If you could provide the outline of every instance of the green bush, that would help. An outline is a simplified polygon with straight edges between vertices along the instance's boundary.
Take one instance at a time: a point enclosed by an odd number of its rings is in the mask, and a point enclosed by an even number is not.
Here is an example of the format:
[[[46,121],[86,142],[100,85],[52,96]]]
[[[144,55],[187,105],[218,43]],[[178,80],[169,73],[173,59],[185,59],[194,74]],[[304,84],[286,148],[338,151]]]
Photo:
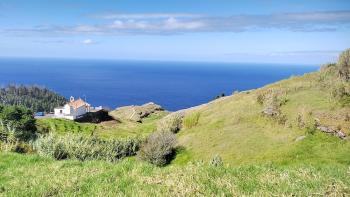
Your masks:
[[[189,115],[184,118],[183,123],[184,127],[189,129],[197,125],[200,117],[200,113],[198,112],[194,112],[196,113],[193,113]]]
[[[176,135],[173,133],[168,131],[164,132],[163,131],[159,131],[151,134],[141,146],[141,147],[137,154],[138,158],[139,158],[152,164],[159,166],[163,166],[167,164],[172,160],[175,153],[176,139]]]
[[[184,114],[179,112],[174,112],[176,113],[172,113],[166,116],[159,121],[157,125],[157,131],[164,132],[169,132],[176,133],[181,129],[183,120]]]
[[[34,139],[36,136],[36,131],[35,120],[33,116],[33,112],[28,109],[24,107],[16,106],[0,106],[0,140],[6,142],[10,140],[28,141]],[[12,137],[15,139],[10,139]]]
[[[139,148],[141,140],[139,139],[113,140],[104,140],[94,137],[87,137],[79,135],[75,135],[69,134],[70,135],[61,136],[50,134],[50,135],[41,137],[35,141],[33,145],[35,150],[42,156],[50,157],[54,158],[58,160],[65,159],[77,159],[81,161],[90,160],[96,160],[115,161],[123,158],[129,156],[135,155]]]

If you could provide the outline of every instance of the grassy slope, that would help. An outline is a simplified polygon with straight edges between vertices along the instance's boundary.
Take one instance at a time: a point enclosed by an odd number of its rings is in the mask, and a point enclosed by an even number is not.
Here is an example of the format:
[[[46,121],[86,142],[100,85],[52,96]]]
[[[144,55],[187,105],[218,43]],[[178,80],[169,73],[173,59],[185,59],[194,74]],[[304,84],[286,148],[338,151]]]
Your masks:
[[[219,154],[223,159],[225,163],[236,164],[243,164],[261,162],[277,162],[284,163],[309,161],[314,162],[326,161],[341,162],[350,166],[350,143],[342,141],[337,138],[323,134],[313,135],[308,135],[306,139],[301,141],[296,142],[295,139],[299,136],[305,135],[305,129],[300,129],[297,125],[297,118],[298,114],[309,114],[320,119],[323,124],[336,127],[341,127],[350,134],[350,122],[345,122],[336,116],[346,112],[350,112],[350,107],[341,106],[335,102],[330,100],[329,94],[323,89],[319,88],[318,80],[320,73],[317,72],[281,81],[263,88],[237,94],[217,100],[195,110],[195,113],[200,113],[199,121],[197,125],[189,129],[184,129],[178,133],[180,144],[186,148],[184,152],[179,154],[174,163],[185,163],[190,160],[202,159],[206,161],[210,160],[215,154]],[[288,102],[282,106],[282,113],[286,115],[287,119],[286,124],[280,125],[273,119],[260,115],[263,108],[257,101],[256,97],[258,93],[272,88],[288,90],[287,94]]]

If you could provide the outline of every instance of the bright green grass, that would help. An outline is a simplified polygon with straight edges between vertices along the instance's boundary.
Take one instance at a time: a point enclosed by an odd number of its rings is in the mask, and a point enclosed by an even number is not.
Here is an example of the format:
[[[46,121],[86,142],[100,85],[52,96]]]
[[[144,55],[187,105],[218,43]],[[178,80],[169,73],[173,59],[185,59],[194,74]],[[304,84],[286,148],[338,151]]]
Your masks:
[[[99,136],[107,138],[112,137],[132,137],[139,136],[143,137],[147,136],[151,133],[156,130],[157,125],[157,121],[163,117],[168,113],[165,112],[161,112],[156,114],[152,114],[148,117],[144,119],[142,123],[126,122],[121,123],[114,126],[102,126],[98,131]]]
[[[70,120],[62,119],[39,119],[38,118],[37,123],[38,130],[44,132],[48,131],[60,134],[70,133],[85,134],[90,135],[94,133],[98,128],[99,127],[97,124],[83,123],[78,123]]]
[[[61,119],[41,119],[37,120],[37,125],[39,130],[43,131],[47,130],[47,131],[56,133],[61,134],[72,133],[98,136],[104,138],[120,138],[140,136],[142,137],[147,135],[152,132],[156,129],[156,121],[163,117],[167,113],[164,112],[156,114],[153,114],[143,120],[143,123],[127,122],[117,123],[119,122],[107,122],[98,124],[86,123],[80,123],[69,120]]]
[[[240,196],[245,195],[258,196],[289,195],[303,196],[318,195],[350,195],[350,166],[339,164],[305,164],[287,166],[269,165],[249,165],[233,167],[212,167],[204,163],[195,163],[184,166],[172,166],[161,168],[139,162],[132,158],[126,159],[118,163],[113,163],[94,161],[86,162],[72,161],[56,161],[33,155],[25,155],[0,153],[0,196],[122,196],[226,196]]]

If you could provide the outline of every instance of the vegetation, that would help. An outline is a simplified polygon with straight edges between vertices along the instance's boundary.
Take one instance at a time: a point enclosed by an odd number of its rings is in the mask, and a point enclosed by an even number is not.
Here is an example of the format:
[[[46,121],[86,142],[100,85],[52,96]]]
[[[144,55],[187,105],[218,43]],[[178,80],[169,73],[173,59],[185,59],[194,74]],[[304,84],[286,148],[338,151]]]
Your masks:
[[[325,65],[320,71],[288,79],[254,90],[236,93],[200,106],[166,115],[152,115],[139,123],[109,121],[98,124],[82,123],[60,120],[39,120],[37,124],[41,133],[55,133],[35,141],[35,150],[41,155],[49,158],[40,157],[36,154],[30,155],[22,155],[11,153],[0,153],[0,195],[13,196],[51,196],[55,195],[70,196],[162,196],[166,194],[173,196],[343,196],[350,196],[350,138],[342,139],[320,130],[319,126],[343,132],[346,136],[350,136],[350,83],[345,76],[341,57],[337,63]],[[136,136],[140,135],[148,138],[138,147],[139,142],[126,143],[120,139],[129,136]],[[133,156],[137,150],[137,158],[148,162],[139,162]],[[105,162],[117,160],[117,163]],[[158,167],[170,163],[167,167]]]
[[[50,90],[46,88],[41,87],[37,86],[9,85],[0,89],[0,104],[7,105],[12,105],[23,106],[28,108],[35,112],[53,112],[54,108],[58,106],[61,106],[67,102],[66,98],[65,98]]]
[[[200,113],[200,124],[190,128],[183,127],[178,134],[179,145],[187,149],[183,152],[179,152],[173,163],[183,164],[187,161],[199,160],[210,161],[216,154],[220,154],[225,164],[235,165],[271,162],[276,163],[283,163],[287,162],[285,157],[296,163],[305,162],[304,159],[316,163],[326,160],[337,161],[350,157],[350,144],[348,140],[342,141],[337,138],[320,133],[315,124],[317,119],[320,125],[337,130],[343,131],[346,135],[350,136],[350,125],[348,119],[350,108],[349,101],[350,97],[349,90],[350,83],[343,80],[338,74],[339,63],[324,66],[320,71],[288,79],[251,91],[238,93],[221,100],[214,101],[194,109],[193,113],[186,113],[184,120],[188,118],[194,113]],[[276,112],[276,117],[266,116],[263,112],[270,107],[270,112]],[[295,139],[305,136],[300,142]],[[339,92],[335,97],[334,90]],[[298,154],[294,155],[296,151],[304,156]]]
[[[176,141],[176,137],[173,133],[168,131],[164,132],[163,131],[159,131],[151,134],[145,141],[141,146],[140,150],[137,154],[140,159],[156,165],[159,166],[163,166],[169,163],[172,159],[174,155],[175,151]]]
[[[340,77],[348,81],[350,80],[350,49],[345,50],[347,51],[342,52],[339,58],[338,63],[338,70]]]
[[[128,156],[132,156],[136,154],[136,151],[138,151],[141,140],[139,139],[113,140],[103,140],[96,137],[89,137],[77,135],[69,135],[59,136],[51,134],[51,135],[41,137],[34,142],[34,148],[37,152],[40,155],[53,158],[58,160],[67,159],[76,159],[81,161],[92,160],[96,160],[115,161],[123,158]]]
[[[210,163],[211,165],[216,167],[223,166],[223,162],[221,157],[219,155],[215,155],[211,160]]]
[[[185,117],[183,121],[184,128],[190,129],[191,128],[197,125],[200,117],[200,113],[196,112],[197,113],[193,113]]]
[[[7,143],[19,141],[27,141],[35,138],[36,134],[35,120],[33,116],[31,111],[23,107],[15,106],[4,106],[0,105],[0,141]]]
[[[180,112],[175,112],[177,113],[172,113],[166,116],[159,121],[157,125],[157,131],[169,132],[176,133],[182,128],[182,123],[184,114]]]
[[[224,97],[225,97],[225,93],[222,93],[214,97],[214,100],[217,99]]]
[[[7,196],[162,196],[166,195],[171,196],[348,196],[350,192],[349,167],[345,165],[321,163],[315,163],[314,165],[300,164],[290,166],[270,164],[260,164],[236,166],[227,166],[217,167],[201,162],[192,163],[185,166],[174,166],[163,168],[159,168],[146,163],[138,162],[132,158],[128,158],[116,163],[97,161],[82,162],[74,160],[57,161],[35,155],[27,155],[0,153],[0,195]]]
[[[41,134],[47,134],[49,133],[62,134],[60,135],[72,133],[77,134],[81,134],[89,136],[94,135],[96,130],[99,126],[97,124],[83,123],[79,123],[74,121],[63,119],[38,119],[37,122],[36,126],[37,124],[38,132]]]
[[[82,135],[89,136],[93,135],[104,139],[116,139],[132,137],[139,137],[143,138],[148,136],[151,133],[156,130],[158,120],[165,116],[166,112],[161,112],[163,113],[152,114],[146,118],[144,118],[142,123],[130,122],[125,122],[121,123],[117,121],[112,121],[102,122],[98,124],[86,123],[81,123],[69,120],[61,119],[38,119],[37,124],[38,132],[42,134],[53,133],[61,135],[70,134],[72,133]]]

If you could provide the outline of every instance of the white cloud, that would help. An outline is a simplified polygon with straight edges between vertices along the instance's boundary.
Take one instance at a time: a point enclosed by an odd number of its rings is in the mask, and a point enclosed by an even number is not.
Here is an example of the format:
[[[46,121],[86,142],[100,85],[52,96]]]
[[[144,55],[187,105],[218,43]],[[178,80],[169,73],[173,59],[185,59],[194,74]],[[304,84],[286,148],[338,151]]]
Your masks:
[[[169,18],[164,22],[164,29],[173,30],[192,30],[199,29],[205,26],[206,24],[200,21],[180,21],[173,17]]]
[[[104,19],[152,19],[169,18],[173,17],[180,18],[195,18],[203,16],[201,15],[185,13],[144,13],[130,14],[114,13],[110,13],[112,14],[98,15],[96,17]]]
[[[273,29],[279,29],[288,31],[309,32],[335,31],[346,28],[350,28],[350,11],[331,11],[327,12],[314,12],[292,13],[283,13],[264,15],[235,15],[226,17],[222,16],[218,17],[189,14],[174,13],[122,14],[115,14],[105,15],[102,23],[85,25],[67,26],[57,26],[45,27],[47,26],[34,27],[30,29],[7,29],[6,31],[11,33],[26,32],[30,32],[58,34],[62,33],[85,34],[166,34],[178,34],[198,32],[240,32]]]
[[[92,40],[90,39],[86,39],[82,41],[82,43],[88,45],[96,43]]]

